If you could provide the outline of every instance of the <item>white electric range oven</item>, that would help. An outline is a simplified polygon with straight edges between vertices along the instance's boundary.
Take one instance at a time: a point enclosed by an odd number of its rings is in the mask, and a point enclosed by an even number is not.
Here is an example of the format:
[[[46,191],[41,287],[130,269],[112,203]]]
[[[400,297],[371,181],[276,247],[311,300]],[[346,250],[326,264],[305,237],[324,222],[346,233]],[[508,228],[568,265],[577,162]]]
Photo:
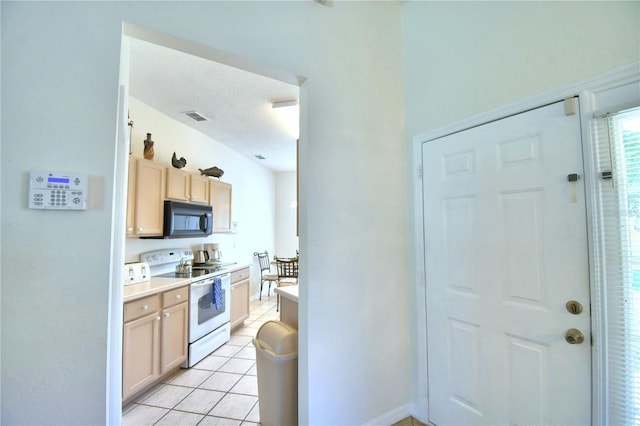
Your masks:
[[[186,368],[191,367],[200,361],[225,343],[230,339],[230,273],[220,267],[194,266],[189,273],[176,272],[176,267],[182,263],[191,262],[194,258],[192,250],[186,249],[168,249],[140,254],[140,261],[149,263],[152,277],[191,277],[189,296],[189,336],[188,359],[181,367]]]

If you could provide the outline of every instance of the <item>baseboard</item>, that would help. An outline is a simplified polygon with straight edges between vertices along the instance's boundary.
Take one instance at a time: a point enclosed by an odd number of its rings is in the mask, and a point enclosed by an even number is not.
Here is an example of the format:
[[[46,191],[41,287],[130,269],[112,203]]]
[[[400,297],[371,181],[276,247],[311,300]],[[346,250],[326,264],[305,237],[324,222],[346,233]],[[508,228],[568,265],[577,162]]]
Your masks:
[[[363,424],[370,426],[391,425],[411,415],[411,408],[412,408],[410,404],[405,404]]]
[[[412,417],[417,420],[427,425],[429,424],[427,420],[428,420],[427,415],[428,417],[428,414],[422,411],[420,405],[416,404],[410,404],[410,412]]]

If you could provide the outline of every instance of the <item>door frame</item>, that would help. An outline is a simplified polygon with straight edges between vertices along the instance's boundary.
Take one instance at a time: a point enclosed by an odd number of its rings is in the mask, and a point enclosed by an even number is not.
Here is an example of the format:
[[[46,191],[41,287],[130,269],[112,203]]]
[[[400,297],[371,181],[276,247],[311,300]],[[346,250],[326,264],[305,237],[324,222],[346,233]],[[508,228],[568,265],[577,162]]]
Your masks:
[[[579,100],[586,196],[587,222],[587,233],[589,248],[589,268],[592,333],[594,337],[592,348],[592,424],[601,424],[606,417],[607,396],[603,385],[606,381],[606,360],[603,356],[606,336],[602,298],[604,289],[596,288],[595,272],[592,265],[599,254],[594,244],[594,237],[599,230],[595,226],[593,217],[591,213],[596,206],[594,196],[596,172],[594,166],[593,138],[590,131],[595,111],[595,97],[604,92],[611,91],[618,87],[640,81],[640,64],[634,63],[617,69],[599,77],[564,86],[478,115],[439,129],[415,136],[412,140],[412,163],[413,179],[409,180],[414,202],[413,234],[414,238],[414,259],[409,260],[414,264],[416,324],[417,369],[418,385],[417,399],[412,407],[412,415],[425,421],[429,420],[428,405],[428,375],[426,311],[426,286],[424,258],[425,252],[423,219],[422,172],[422,144],[449,135],[543,106],[548,104],[577,96]]]
[[[299,133],[299,140],[305,141],[308,118],[306,114],[308,102],[308,91],[305,77],[256,63],[250,59],[178,37],[171,34],[123,21],[121,34],[119,88],[116,157],[114,167],[114,218],[110,260],[111,266],[110,283],[123,283],[123,267],[125,256],[125,243],[126,237],[124,233],[125,225],[128,172],[129,145],[130,141],[127,120],[129,85],[129,40],[133,38],[146,41],[235,67],[239,69],[299,87],[300,124]],[[123,285],[112,285],[109,290],[107,345],[106,391],[105,399],[106,409],[106,424],[122,424],[122,341]],[[299,348],[300,371],[305,372],[307,368],[307,354],[305,350],[308,337],[301,327]],[[305,195],[298,192],[298,211],[303,217],[306,212]],[[301,313],[306,311],[306,287],[302,287],[300,297]],[[306,177],[305,172],[298,169],[299,187],[303,188]],[[306,375],[301,375],[299,390],[303,396],[308,384],[303,379]],[[304,143],[297,146],[302,148],[299,155],[299,160],[304,161],[306,157],[306,148]],[[301,223],[300,244],[305,243],[304,221]],[[301,412],[305,412],[304,398],[301,398]]]

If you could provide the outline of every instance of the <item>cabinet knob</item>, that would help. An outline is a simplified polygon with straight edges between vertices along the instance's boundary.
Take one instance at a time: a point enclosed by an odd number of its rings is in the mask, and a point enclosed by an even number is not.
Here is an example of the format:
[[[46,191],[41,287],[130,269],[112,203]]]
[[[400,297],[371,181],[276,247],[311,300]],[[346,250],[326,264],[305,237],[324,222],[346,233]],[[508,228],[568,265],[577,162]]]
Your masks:
[[[170,313],[166,312],[162,315],[166,318],[170,316]]]
[[[176,297],[176,299],[179,299],[177,300],[181,299],[181,295],[179,294],[177,294]]]
[[[148,311],[148,305],[143,305],[141,308],[141,309],[146,311],[147,309]]]
[[[141,233],[143,230],[143,228],[139,227],[138,229],[137,227],[137,232]]]
[[[160,315],[159,317],[158,315],[156,318],[157,321],[160,321],[161,319]]]
[[[131,227],[127,228],[127,232],[130,233],[134,232],[133,231],[133,229],[134,228]]]

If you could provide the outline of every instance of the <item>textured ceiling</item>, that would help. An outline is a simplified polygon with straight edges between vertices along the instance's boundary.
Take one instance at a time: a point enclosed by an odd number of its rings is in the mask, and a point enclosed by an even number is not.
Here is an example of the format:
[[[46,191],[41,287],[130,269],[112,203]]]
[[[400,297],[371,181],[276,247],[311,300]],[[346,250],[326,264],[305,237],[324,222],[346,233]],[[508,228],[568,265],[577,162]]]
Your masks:
[[[282,122],[272,106],[273,102],[299,100],[299,87],[206,59],[133,38],[130,44],[130,94],[136,98],[168,116],[197,130],[264,165],[273,171],[293,171],[296,167],[296,137]],[[193,110],[210,120],[197,122],[182,113]],[[262,155],[266,159],[258,160],[254,155]]]

